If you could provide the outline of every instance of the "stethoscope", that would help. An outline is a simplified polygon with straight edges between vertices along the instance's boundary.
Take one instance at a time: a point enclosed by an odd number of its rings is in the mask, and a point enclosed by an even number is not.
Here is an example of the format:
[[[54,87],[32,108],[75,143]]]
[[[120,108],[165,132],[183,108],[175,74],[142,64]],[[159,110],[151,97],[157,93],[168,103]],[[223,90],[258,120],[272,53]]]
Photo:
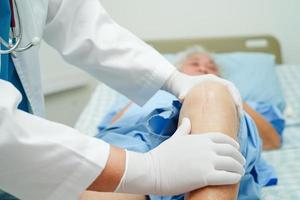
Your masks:
[[[0,55],[3,54],[10,54],[10,53],[14,54],[17,52],[23,52],[29,49],[34,46],[37,46],[40,42],[40,38],[36,37],[33,38],[32,41],[23,47],[20,47],[20,44],[23,37],[23,29],[19,12],[19,8],[17,2],[16,4],[16,0],[10,0],[11,16],[11,20],[10,29],[11,29],[9,41],[8,42],[4,40],[4,39],[0,37],[0,45],[4,45],[7,49],[5,50],[1,50],[0,48]],[[16,13],[17,17],[17,20],[16,19],[15,21],[14,4],[15,6]],[[18,33],[16,30],[16,20],[17,22],[18,28]]]

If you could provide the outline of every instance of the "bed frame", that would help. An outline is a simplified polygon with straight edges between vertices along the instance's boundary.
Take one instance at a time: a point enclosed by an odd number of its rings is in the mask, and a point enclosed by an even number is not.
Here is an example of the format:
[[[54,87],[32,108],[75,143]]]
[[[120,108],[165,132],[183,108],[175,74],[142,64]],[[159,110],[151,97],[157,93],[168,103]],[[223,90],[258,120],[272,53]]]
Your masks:
[[[152,46],[161,53],[175,53],[182,50],[187,48],[193,45],[199,45],[204,46],[208,50],[212,52],[218,53],[229,52],[241,51],[246,52],[262,52],[269,53],[275,55],[277,64],[282,64],[282,60],[281,49],[279,41],[273,36],[267,35],[260,35],[256,36],[245,36],[229,37],[207,38],[180,39],[156,40],[145,41]]]

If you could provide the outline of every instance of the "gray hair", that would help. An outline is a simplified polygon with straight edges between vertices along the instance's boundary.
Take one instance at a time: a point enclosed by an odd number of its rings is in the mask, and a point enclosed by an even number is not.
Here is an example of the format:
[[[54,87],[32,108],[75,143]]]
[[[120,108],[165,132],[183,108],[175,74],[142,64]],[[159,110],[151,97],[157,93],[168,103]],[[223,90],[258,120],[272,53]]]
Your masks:
[[[178,69],[180,69],[183,63],[191,56],[195,54],[201,54],[203,53],[208,54],[208,55],[213,57],[213,54],[207,50],[202,46],[198,45],[195,45],[188,48],[183,51],[179,52],[176,54],[176,58],[174,64],[177,68]]]

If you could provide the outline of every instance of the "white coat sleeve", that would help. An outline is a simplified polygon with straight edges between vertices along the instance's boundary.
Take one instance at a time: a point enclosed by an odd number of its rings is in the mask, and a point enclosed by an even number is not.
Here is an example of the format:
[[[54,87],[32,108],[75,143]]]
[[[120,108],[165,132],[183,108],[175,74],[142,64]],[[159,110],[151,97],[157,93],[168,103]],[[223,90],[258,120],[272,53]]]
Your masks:
[[[58,50],[67,61],[72,64],[82,68],[111,87],[122,93],[140,105],[144,103],[158,90],[159,90],[175,69],[170,63],[163,58],[159,53],[112,20],[102,6],[99,0],[49,0],[48,16],[47,25],[44,34],[44,39],[51,45]]]
[[[76,200],[79,196],[99,175],[105,167],[109,153],[109,145],[103,141],[86,136],[71,128],[39,118],[21,111],[16,107],[20,101],[21,97],[20,93],[8,82],[0,80],[0,188],[10,193],[23,200]]]

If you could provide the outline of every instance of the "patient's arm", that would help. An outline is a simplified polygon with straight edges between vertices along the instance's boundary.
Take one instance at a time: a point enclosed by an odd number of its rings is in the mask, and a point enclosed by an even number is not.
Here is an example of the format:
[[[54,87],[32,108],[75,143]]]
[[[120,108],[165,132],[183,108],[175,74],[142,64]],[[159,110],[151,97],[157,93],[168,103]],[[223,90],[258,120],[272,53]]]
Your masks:
[[[126,106],[121,109],[112,119],[110,124],[113,124],[122,117],[133,103],[134,102],[129,102]]]
[[[251,116],[254,121],[256,125],[263,143],[263,149],[266,150],[276,149],[280,147],[280,138],[278,133],[277,132],[269,122],[260,114],[254,110],[246,103],[244,103],[243,106],[245,111]]]
[[[207,132],[212,132],[216,131],[224,133],[231,137],[236,139],[239,126],[239,121],[236,110],[235,105],[231,96],[227,90],[225,86],[212,82],[208,82],[197,86],[192,89],[186,97],[183,104],[180,115],[180,122],[183,117],[187,117],[191,120],[192,128],[192,133],[197,133],[199,134]],[[203,200],[201,199],[210,200],[210,199],[217,200],[236,199],[238,190],[238,185],[226,185],[222,186],[210,186],[194,191],[190,193],[188,199],[193,200]]]

